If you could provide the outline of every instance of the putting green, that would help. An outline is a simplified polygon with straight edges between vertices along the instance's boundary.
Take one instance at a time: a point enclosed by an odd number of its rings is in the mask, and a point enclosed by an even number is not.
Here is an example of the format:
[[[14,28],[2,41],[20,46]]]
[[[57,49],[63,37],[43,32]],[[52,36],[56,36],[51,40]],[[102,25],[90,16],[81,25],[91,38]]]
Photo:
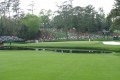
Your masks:
[[[65,54],[53,52],[39,51],[0,51],[0,80],[119,80],[120,78],[120,56],[119,56],[112,54],[69,54]]]
[[[20,47],[24,47],[39,48],[63,48],[76,49],[80,49],[95,50],[104,50],[116,52],[120,52],[120,45],[106,45],[102,43],[104,42],[100,41],[90,41],[92,42],[86,41],[66,41],[64,42],[43,42],[36,44],[38,43],[30,43],[22,44],[14,43],[10,46],[15,46],[16,48],[16,46]],[[5,46],[9,46],[9,44],[5,44]]]

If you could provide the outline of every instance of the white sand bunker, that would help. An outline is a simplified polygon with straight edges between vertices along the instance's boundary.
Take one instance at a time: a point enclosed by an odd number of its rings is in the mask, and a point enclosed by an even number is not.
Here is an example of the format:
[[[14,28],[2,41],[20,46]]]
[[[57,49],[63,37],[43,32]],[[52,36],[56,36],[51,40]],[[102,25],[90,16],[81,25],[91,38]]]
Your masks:
[[[108,45],[120,45],[120,42],[108,41],[107,42],[103,42],[103,44]]]

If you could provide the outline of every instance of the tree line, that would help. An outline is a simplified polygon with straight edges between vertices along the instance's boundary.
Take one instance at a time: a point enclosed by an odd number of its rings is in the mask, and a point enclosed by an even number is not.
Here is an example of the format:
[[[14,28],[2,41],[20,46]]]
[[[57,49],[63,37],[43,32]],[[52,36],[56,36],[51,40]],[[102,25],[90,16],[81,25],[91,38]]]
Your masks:
[[[94,33],[101,32],[104,30],[108,31],[111,30],[115,29],[117,27],[115,26],[119,24],[119,13],[120,5],[119,7],[120,1],[118,0],[116,0],[115,7],[115,8],[111,10],[111,11],[107,17],[106,17],[103,9],[101,8],[98,9],[100,10],[95,10],[95,8],[93,5],[89,5],[85,7],[77,6],[73,7],[73,6],[71,3],[71,1],[66,1],[61,4],[62,5],[57,5],[58,9],[57,11],[53,12],[50,10],[46,10],[42,9],[39,14],[40,15],[35,15],[33,12],[33,6],[31,6],[31,9],[32,13],[24,13],[24,12],[20,7],[20,0],[4,0],[0,2],[0,36],[17,36],[27,40],[28,39],[34,39],[39,37],[41,33],[40,29],[42,28],[45,29],[50,27],[53,28],[64,31],[66,35],[66,37],[67,39],[69,35],[68,33],[70,29],[74,29],[79,37],[80,32],[81,33]],[[33,5],[35,4],[30,4]]]

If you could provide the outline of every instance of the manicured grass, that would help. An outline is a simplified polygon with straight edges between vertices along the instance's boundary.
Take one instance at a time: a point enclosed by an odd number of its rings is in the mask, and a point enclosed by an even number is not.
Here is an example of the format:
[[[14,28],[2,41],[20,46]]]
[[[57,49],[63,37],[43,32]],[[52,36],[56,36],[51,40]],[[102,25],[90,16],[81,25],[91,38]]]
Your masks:
[[[112,54],[69,54],[65,54],[53,52],[39,51],[0,51],[0,80],[119,80],[120,78],[120,56],[119,56]]]
[[[80,49],[88,49],[103,50],[118,51],[120,52],[120,46],[119,45],[115,46],[117,45],[105,45],[101,42],[103,41],[90,41],[92,42],[84,41],[67,41],[63,42],[41,42],[37,44],[38,43],[33,43],[21,44],[13,43],[12,46],[16,46],[29,47],[43,47],[58,48],[65,48]],[[4,45],[7,46],[7,44]]]

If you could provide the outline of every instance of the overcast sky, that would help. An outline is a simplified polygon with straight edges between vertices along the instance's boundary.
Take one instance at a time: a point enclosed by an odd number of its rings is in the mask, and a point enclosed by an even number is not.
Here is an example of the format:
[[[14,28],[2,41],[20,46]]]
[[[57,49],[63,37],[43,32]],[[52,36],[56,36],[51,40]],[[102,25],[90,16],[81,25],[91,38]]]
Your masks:
[[[57,10],[57,9],[56,5],[59,4],[60,4],[65,1],[67,0],[19,0],[21,1],[21,5],[22,9],[26,10],[27,9],[31,7],[27,6],[32,2],[30,1],[34,1],[35,5],[35,9],[34,13],[37,14],[39,13],[41,9],[48,9],[46,10],[51,9],[53,11]],[[112,8],[114,3],[114,0],[73,0],[73,6],[79,6],[84,7],[90,4],[94,6],[96,10],[100,7],[102,7],[103,8],[105,13],[108,14]]]

